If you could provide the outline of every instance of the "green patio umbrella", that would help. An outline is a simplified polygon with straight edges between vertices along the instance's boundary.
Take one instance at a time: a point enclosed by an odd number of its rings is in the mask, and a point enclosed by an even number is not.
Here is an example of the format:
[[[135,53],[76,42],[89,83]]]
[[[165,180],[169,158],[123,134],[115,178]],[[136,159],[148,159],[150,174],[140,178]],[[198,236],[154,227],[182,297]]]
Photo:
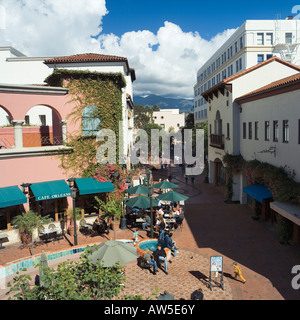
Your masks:
[[[130,199],[126,202],[126,206],[133,208],[135,207],[137,208],[146,209],[150,208],[150,198],[142,195]],[[152,199],[152,206],[158,206],[158,200],[154,199]]]
[[[48,268],[48,261],[47,256],[43,251],[41,254],[40,261],[39,272],[40,286],[43,286],[43,282],[41,280],[42,277],[44,272],[42,269],[44,268]]]
[[[178,185],[172,183],[168,181],[165,180],[163,181],[153,185],[154,188],[161,189],[173,189],[178,188]]]
[[[94,264],[102,263],[104,267],[110,267],[118,262],[122,265],[125,265],[130,262],[138,258],[139,256],[137,253],[137,248],[132,246],[133,245],[125,244],[122,241],[110,240],[105,242],[104,242],[97,246],[97,249],[94,250],[93,253],[88,256],[88,259]]]
[[[164,293],[158,296],[157,299],[158,300],[174,300],[174,296],[170,294],[166,291],[164,291]]]
[[[171,201],[173,202],[184,201],[190,198],[174,191],[169,191],[169,192],[162,194],[158,195],[157,198],[157,199],[165,201]]]
[[[149,190],[146,186],[142,185],[137,185],[137,186],[126,189],[125,192],[131,194],[144,194],[148,195],[149,194]]]

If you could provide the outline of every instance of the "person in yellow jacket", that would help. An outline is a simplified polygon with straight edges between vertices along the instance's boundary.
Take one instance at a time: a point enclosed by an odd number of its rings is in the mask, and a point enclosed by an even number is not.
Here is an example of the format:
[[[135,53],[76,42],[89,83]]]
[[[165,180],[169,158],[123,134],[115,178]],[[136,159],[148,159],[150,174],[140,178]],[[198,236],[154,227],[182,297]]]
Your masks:
[[[240,278],[244,284],[245,282],[246,284],[246,281],[244,277],[242,275],[241,267],[235,262],[233,263],[234,267],[234,278],[237,279],[237,277],[241,277]]]

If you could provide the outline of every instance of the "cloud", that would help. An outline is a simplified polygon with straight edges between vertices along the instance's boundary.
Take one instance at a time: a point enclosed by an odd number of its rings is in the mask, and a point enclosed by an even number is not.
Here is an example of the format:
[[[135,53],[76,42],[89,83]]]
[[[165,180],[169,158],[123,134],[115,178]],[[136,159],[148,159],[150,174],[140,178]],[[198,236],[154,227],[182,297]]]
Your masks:
[[[199,32],[183,32],[180,26],[168,21],[155,33],[148,30],[126,32],[120,37],[113,34],[102,34],[102,18],[109,13],[106,8],[105,0],[89,0],[87,5],[87,0],[0,0],[0,8],[5,9],[5,30],[0,30],[0,46],[9,44],[29,56],[59,56],[87,52],[93,52],[127,57],[130,65],[136,72],[137,79],[134,83],[134,95],[156,94],[166,96],[193,98],[193,87],[196,82],[196,75],[199,68],[229,37],[235,30],[227,30],[217,35],[209,41],[202,38]],[[1,31],[5,31],[5,38],[1,35]]]
[[[98,49],[98,45],[90,35],[97,35],[101,30],[101,23],[102,17],[108,13],[105,4],[105,0],[88,0],[88,6],[86,0],[17,0],[0,0],[0,7],[5,10],[5,33],[6,41],[10,42],[15,48],[28,55],[41,56],[47,56],[71,54],[93,49]]]
[[[135,68],[137,79],[134,85],[134,91],[135,95],[151,94],[152,93],[166,96],[193,97],[193,87],[196,82],[196,75],[199,68],[233,33],[236,29],[227,30],[217,35],[209,41],[202,38],[198,32],[183,32],[179,26],[173,23],[166,21],[163,26],[155,34],[149,31],[128,32],[119,37],[112,34],[102,34],[98,38],[101,48],[101,52],[107,54],[111,53],[128,57],[131,67]]]

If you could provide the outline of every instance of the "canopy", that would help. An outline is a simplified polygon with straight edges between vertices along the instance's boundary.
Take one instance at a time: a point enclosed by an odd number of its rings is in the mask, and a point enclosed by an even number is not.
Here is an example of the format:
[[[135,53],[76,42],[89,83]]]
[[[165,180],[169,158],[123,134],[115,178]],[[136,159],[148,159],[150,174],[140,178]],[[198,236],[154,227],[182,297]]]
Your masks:
[[[149,194],[149,190],[146,186],[142,185],[137,185],[137,186],[130,188],[126,189],[125,192],[131,194],[147,194],[147,195]]]
[[[87,178],[79,178],[75,179],[76,184],[79,190],[79,194],[81,195],[92,194],[110,192],[114,191],[114,187],[112,183],[110,182],[100,182],[95,179],[91,177]]]
[[[36,201],[48,200],[67,197],[71,196],[71,192],[70,188],[66,182],[65,180],[55,180],[57,181],[52,181],[37,183],[32,183],[30,187],[36,199]]]
[[[162,194],[158,195],[157,198],[157,199],[165,201],[171,201],[173,202],[184,201],[190,198],[186,196],[185,196],[174,191],[169,191],[169,192]]]
[[[254,184],[256,185],[251,185],[243,188],[243,191],[251,197],[262,203],[264,199],[272,198],[272,194],[268,188],[264,185],[260,184]]]
[[[8,207],[25,203],[27,202],[27,198],[19,188],[18,186],[12,186],[8,187],[0,188],[0,208]]]
[[[126,206],[133,208],[135,207],[138,208],[143,208],[145,209],[150,208],[150,198],[145,196],[139,196],[130,199],[126,202]],[[152,199],[152,206],[158,206],[158,200],[154,199]]]
[[[172,183],[168,181],[165,180],[161,182],[153,185],[154,188],[161,189],[173,189],[178,188],[178,185]]]
[[[96,250],[88,257],[93,264],[102,263],[104,267],[110,267],[119,262],[122,266],[138,258],[137,249],[136,247],[126,244],[120,241],[113,240],[109,240],[98,245]]]

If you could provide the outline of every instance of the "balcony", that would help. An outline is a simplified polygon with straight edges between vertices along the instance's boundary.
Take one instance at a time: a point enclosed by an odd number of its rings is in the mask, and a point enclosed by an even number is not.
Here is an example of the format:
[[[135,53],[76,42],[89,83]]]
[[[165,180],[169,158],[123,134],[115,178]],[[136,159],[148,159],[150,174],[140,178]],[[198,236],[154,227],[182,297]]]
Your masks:
[[[224,135],[222,134],[211,134],[210,137],[210,146],[216,148],[223,149],[224,151]]]

